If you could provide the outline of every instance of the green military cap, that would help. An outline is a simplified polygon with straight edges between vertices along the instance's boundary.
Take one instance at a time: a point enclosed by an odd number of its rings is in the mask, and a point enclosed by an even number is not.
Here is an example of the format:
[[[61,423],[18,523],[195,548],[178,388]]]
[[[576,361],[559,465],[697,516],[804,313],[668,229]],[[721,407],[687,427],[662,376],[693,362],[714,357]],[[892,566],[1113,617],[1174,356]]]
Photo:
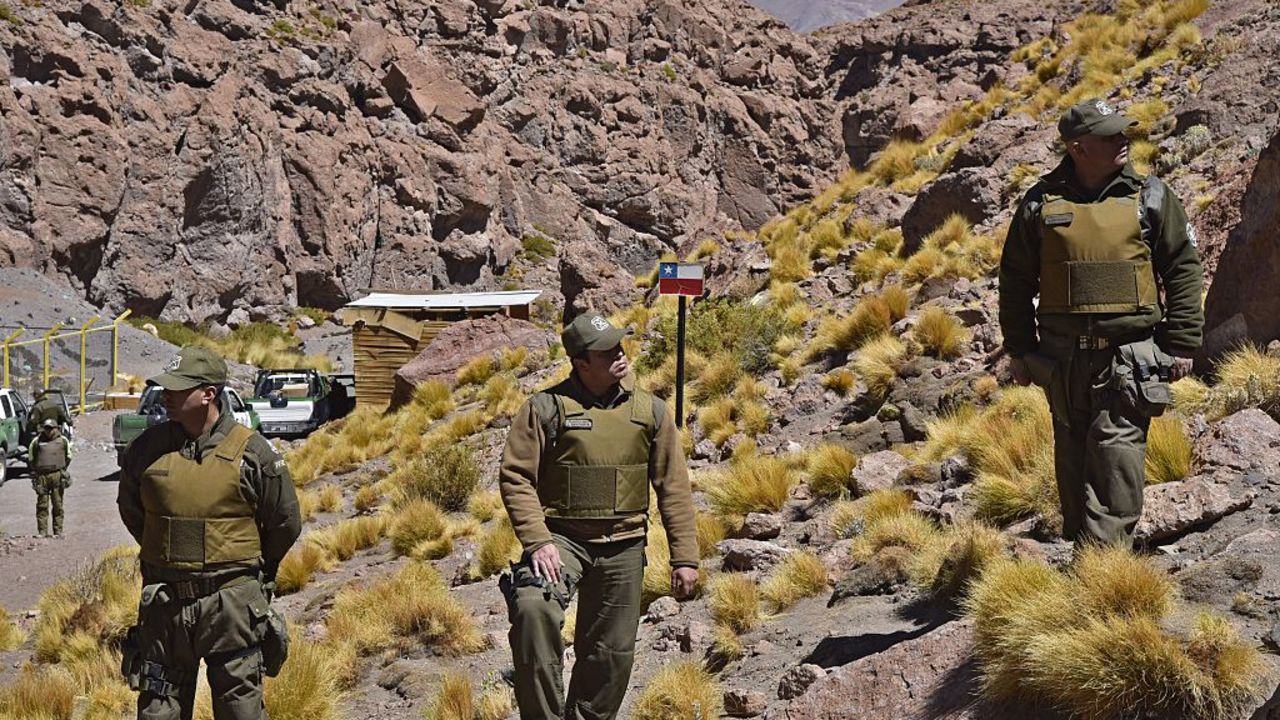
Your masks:
[[[1138,123],[1129,118],[1101,99],[1089,99],[1069,107],[1059,120],[1058,127],[1061,137],[1068,141],[1087,135],[1107,136],[1119,134]]]
[[[588,312],[578,316],[563,331],[561,337],[566,354],[571,357],[577,357],[589,350],[599,351],[612,349],[620,343],[623,337],[631,334],[631,330],[616,327],[600,314],[593,312]]]
[[[147,380],[147,385],[158,385],[166,390],[181,391],[205,385],[226,385],[228,372],[225,361],[216,353],[206,348],[190,345],[182,348],[178,354],[165,368],[164,372]]]

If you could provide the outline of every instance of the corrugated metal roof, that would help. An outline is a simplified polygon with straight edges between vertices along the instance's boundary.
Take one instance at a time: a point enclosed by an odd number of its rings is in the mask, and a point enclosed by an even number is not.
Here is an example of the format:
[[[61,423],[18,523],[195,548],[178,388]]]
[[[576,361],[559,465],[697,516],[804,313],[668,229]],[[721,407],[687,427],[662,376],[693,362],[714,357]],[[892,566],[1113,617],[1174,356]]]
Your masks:
[[[347,304],[346,307],[378,307],[435,310],[460,310],[489,307],[505,307],[531,304],[542,294],[540,290],[466,293],[398,293],[376,292]]]

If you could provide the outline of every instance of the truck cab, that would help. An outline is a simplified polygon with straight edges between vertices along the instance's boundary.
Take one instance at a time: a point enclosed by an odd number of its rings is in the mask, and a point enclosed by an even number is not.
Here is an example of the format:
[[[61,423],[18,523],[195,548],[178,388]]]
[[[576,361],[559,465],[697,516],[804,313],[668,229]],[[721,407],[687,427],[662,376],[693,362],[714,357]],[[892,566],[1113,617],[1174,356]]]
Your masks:
[[[8,459],[23,456],[30,439],[26,430],[27,418],[29,410],[26,403],[17,392],[9,388],[0,388],[0,486],[8,479]]]
[[[327,421],[345,416],[354,408],[354,375],[326,375],[312,369],[294,368],[260,370],[255,381],[254,392],[249,402],[261,418],[262,432],[265,436],[300,437],[308,435]]]

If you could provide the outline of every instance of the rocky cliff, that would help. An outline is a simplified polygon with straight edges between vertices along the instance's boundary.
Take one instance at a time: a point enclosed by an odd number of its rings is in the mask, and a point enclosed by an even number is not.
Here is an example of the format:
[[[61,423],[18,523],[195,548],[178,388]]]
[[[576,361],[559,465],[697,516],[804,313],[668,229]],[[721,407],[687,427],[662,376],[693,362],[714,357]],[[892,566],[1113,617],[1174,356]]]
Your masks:
[[[0,23],[0,262],[60,274],[94,304],[194,323],[277,316],[294,305],[336,308],[366,288],[494,287],[519,282],[546,287],[572,304],[606,259],[631,273],[645,272],[657,257],[728,228],[756,226],[832,178],[844,163],[822,61],[809,42],[743,2],[704,4],[690,0],[572,3],[452,0],[424,3],[203,2],[70,0],[15,5]]]
[[[861,20],[872,16],[902,4],[902,0],[752,0],[752,4],[770,13],[796,31],[805,32],[836,24]]]

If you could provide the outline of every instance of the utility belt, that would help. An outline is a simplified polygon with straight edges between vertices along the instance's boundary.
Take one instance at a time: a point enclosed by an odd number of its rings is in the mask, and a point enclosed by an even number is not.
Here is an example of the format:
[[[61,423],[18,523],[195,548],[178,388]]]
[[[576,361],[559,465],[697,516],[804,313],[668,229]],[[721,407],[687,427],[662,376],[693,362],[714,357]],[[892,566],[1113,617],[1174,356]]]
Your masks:
[[[257,580],[261,577],[256,568],[242,568],[215,575],[177,580],[160,580],[147,586],[144,590],[153,587],[157,588],[156,592],[163,593],[166,597],[159,602],[163,603],[170,599],[187,600],[194,600],[214,594],[223,589],[246,582],[250,579]]]
[[[1073,346],[1078,350],[1090,350],[1099,351],[1114,348],[1149,339],[1153,336],[1151,330],[1114,337],[1082,335],[1074,336]]]

